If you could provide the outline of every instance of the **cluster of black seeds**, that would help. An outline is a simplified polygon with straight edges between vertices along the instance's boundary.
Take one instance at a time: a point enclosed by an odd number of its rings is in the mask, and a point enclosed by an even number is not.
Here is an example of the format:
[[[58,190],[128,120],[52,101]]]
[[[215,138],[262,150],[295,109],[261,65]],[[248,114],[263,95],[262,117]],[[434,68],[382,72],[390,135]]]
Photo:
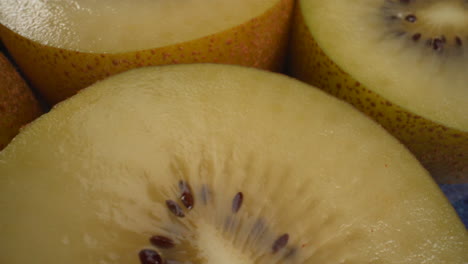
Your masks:
[[[418,18],[416,14],[411,12],[403,15],[396,10],[401,9],[395,5],[399,4],[405,6],[409,6],[417,0],[400,0],[396,2],[391,0],[386,0],[384,5],[382,8],[383,12],[387,15],[387,19],[398,29],[394,32],[396,36],[403,36],[408,35],[410,40],[416,43],[423,39],[425,46],[433,50],[434,52],[441,53],[445,50],[451,48],[461,48],[464,44],[463,38],[457,34],[449,36],[444,34],[428,35],[424,35],[420,32],[413,32],[408,34],[404,28],[409,25],[418,23]],[[394,13],[389,16],[387,13]],[[395,14],[397,12],[399,13]]]
[[[156,249],[143,249],[138,254],[141,264],[158,264],[181,263],[175,260],[165,260]],[[192,189],[189,184],[180,180],[179,185],[180,194],[179,199],[187,211],[188,210],[194,209],[195,201]],[[158,235],[153,235],[149,240],[152,246],[156,247],[158,249],[170,249],[176,247],[176,243],[169,237]],[[289,241],[289,233],[284,233],[271,243],[271,254],[274,254],[287,246]],[[175,216],[181,218],[187,217],[184,210],[179,204],[179,203],[173,200],[167,200],[165,201],[167,209]],[[233,214],[239,213],[244,201],[244,196],[242,192],[237,192],[232,199],[231,210]],[[200,196],[202,203],[206,205],[210,197],[210,193],[207,186],[203,185],[201,189]],[[289,248],[285,256],[286,258],[291,256],[296,252],[297,248]]]

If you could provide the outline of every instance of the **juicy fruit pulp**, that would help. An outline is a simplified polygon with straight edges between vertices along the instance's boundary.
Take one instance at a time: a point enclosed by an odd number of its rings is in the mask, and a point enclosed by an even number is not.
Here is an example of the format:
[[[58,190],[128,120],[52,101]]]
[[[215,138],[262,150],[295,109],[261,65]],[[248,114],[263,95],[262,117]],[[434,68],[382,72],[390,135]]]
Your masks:
[[[1,22],[7,27],[28,39],[54,47],[83,52],[102,53],[116,53],[149,49],[188,41],[215,34],[236,26],[262,14],[273,6],[278,1],[270,0],[241,0],[237,1],[223,0],[185,1],[164,1],[142,0],[124,1],[102,0],[42,1],[32,0],[4,0],[1,4],[2,13]]]
[[[21,127],[31,121],[42,113],[40,106],[29,87],[4,55],[0,51],[0,150],[4,148],[18,132]]]
[[[292,75],[319,87],[334,95],[346,100],[376,120],[411,149],[439,182],[468,182],[468,96],[468,75],[466,71],[468,35],[467,26],[468,5],[466,1],[453,0],[447,1],[369,1],[363,0],[355,2],[336,0],[330,1],[299,1],[293,29],[291,70]]]
[[[348,105],[298,81],[277,74],[233,66],[211,65],[174,65],[133,70],[100,82],[64,102],[26,128],[0,155],[0,203],[2,207],[0,221],[0,262],[12,264],[26,263],[33,255],[36,263],[91,263],[137,264],[164,259],[171,263],[217,263],[224,257],[227,263],[419,263],[463,264],[467,257],[467,234],[463,225],[432,179],[407,150],[381,128]]]
[[[55,103],[73,94],[78,90],[110,75],[133,68],[148,65],[205,62],[237,64],[279,71],[282,67],[287,38],[293,0],[280,0],[204,1],[200,0],[180,1],[125,0],[121,1],[102,0],[70,1],[7,0],[0,3],[0,35],[17,62],[35,87],[39,89],[50,103]]]

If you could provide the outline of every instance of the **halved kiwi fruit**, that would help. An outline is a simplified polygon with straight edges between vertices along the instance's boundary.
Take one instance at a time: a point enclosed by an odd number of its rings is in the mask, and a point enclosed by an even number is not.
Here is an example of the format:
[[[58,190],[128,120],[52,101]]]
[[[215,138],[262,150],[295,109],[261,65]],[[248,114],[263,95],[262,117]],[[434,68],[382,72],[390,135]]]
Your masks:
[[[377,1],[363,0],[354,1],[338,0],[299,0],[297,7],[292,36],[290,69],[293,76],[317,86],[342,99],[346,100],[381,124],[409,148],[440,183],[468,182],[468,72],[466,67],[468,59],[468,2],[460,0],[437,1],[429,0],[381,0]]]
[[[19,131],[20,128],[34,119],[39,116],[42,112],[40,105],[34,96],[27,84],[22,78],[0,49],[0,150],[6,146]]]
[[[50,104],[54,104],[74,94],[80,89],[109,76],[133,68],[150,65],[205,62],[235,64],[277,71],[283,67],[294,0],[201,0],[179,1],[131,0],[70,0],[52,1],[2,0],[0,4],[0,36],[31,84],[39,90]]]
[[[160,67],[142,68],[117,75],[94,85],[61,104],[26,128],[0,155],[0,263],[21,264],[30,262],[51,264],[224,263],[381,263],[417,263],[462,264],[467,260],[468,234],[455,212],[432,179],[412,155],[383,129],[347,104],[296,80],[277,74],[235,66],[211,65],[175,65]]]

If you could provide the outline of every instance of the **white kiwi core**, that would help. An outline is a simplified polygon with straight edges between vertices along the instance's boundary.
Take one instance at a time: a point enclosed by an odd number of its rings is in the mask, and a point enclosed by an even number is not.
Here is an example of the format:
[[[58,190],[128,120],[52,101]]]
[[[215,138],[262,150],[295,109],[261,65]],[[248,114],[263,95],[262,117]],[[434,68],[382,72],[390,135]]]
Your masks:
[[[23,36],[43,44],[66,49],[89,52],[102,52],[113,53],[153,48],[184,42],[218,33],[246,22],[264,13],[279,1],[275,0],[184,0],[177,1],[157,0],[71,0],[64,1],[48,0],[1,0],[0,5],[0,23]]]
[[[44,264],[152,264],[156,262],[140,262],[139,258],[157,254],[169,264],[280,264],[369,264],[412,264],[416,263],[465,264],[467,257],[468,234],[456,213],[433,180],[412,155],[382,128],[349,105],[299,81],[278,74],[236,66],[195,64],[145,68],[130,71],[99,82],[60,104],[27,127],[0,154],[0,263],[13,264],[35,263]]]
[[[199,249],[201,258],[204,259],[206,264],[217,264],[221,263],[226,264],[253,264],[254,262],[251,258],[244,253],[241,249],[235,247],[231,242],[226,240],[219,231],[210,224],[202,221],[197,225],[198,234],[197,247]]]

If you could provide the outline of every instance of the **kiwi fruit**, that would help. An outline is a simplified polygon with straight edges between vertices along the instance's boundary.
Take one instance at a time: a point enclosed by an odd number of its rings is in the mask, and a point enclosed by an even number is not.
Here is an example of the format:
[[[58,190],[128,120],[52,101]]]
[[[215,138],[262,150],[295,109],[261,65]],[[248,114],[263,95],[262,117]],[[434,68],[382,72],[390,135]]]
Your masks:
[[[19,131],[21,127],[25,125],[40,115],[42,111],[41,107],[27,84],[4,54],[0,50],[0,150],[6,146]]]
[[[197,263],[380,263],[418,263],[463,264],[467,259],[468,234],[456,213],[428,173],[408,151],[382,128],[349,105],[308,85],[285,76],[252,68],[211,64],[194,64],[139,68],[117,75],[97,83],[58,105],[23,130],[10,145],[0,153],[0,263],[19,264],[30,262],[41,264],[81,264],[110,263],[114,264]]]
[[[334,0],[330,1],[315,1],[299,0],[296,8],[291,43],[289,66],[291,75],[316,86],[348,102],[377,121],[411,150],[439,183],[468,183],[468,74],[466,65],[468,60],[468,33],[467,29],[468,17],[468,2],[460,0],[434,1],[405,0],[357,1]]]
[[[0,37],[30,82],[44,97],[48,103],[54,104],[74,94],[81,89],[108,76],[134,68],[150,65],[205,62],[235,64],[277,71],[283,69],[294,0],[201,0],[179,1],[129,0],[102,0],[98,1],[82,0],[41,1],[19,0],[2,0],[0,4]]]

